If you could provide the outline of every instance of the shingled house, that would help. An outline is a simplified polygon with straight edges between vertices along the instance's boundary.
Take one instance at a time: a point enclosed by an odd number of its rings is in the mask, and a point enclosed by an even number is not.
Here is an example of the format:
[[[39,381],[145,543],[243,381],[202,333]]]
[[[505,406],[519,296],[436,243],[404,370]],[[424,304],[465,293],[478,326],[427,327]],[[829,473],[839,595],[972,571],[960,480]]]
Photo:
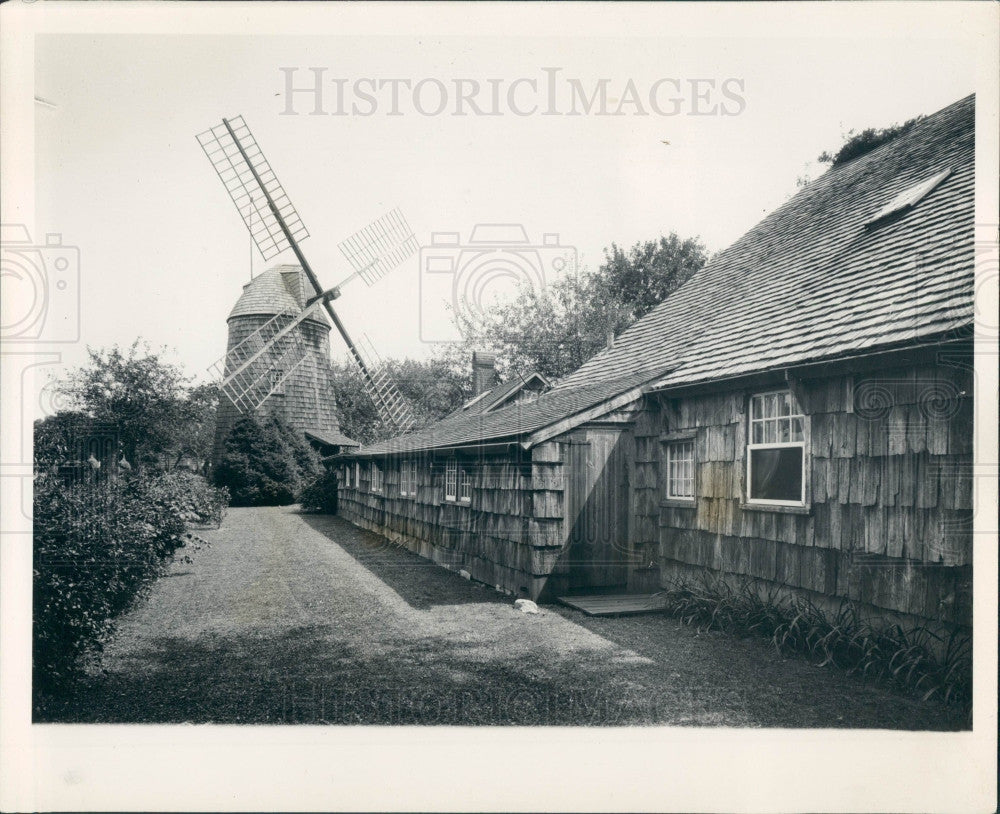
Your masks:
[[[903,135],[823,174],[706,265],[667,300],[586,364],[537,398],[486,412],[459,412],[421,431],[364,447],[341,459],[341,512],[347,519],[486,583],[532,599],[583,591],[650,592],[674,579],[711,571],[783,585],[825,602],[851,597],[872,611],[966,626],[971,620],[974,193],[974,97],[969,97],[925,118]]]

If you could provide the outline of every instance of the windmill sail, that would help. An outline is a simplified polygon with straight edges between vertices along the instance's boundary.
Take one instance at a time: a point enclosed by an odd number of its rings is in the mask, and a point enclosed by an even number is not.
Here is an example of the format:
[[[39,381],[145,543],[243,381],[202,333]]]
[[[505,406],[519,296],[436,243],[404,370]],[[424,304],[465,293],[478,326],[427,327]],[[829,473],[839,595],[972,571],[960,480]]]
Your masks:
[[[337,245],[356,272],[341,283],[339,288],[355,277],[360,277],[367,285],[371,286],[417,251],[418,247],[416,238],[399,209],[394,209]]]
[[[364,379],[368,395],[385,419],[402,432],[407,432],[415,426],[415,419],[408,401],[402,395],[391,378],[386,368],[367,335],[363,335],[362,342],[357,349],[369,373]]]
[[[414,426],[412,412],[373,350],[362,352],[354,343],[329,301],[339,296],[339,286],[325,292],[297,243],[309,234],[241,115],[199,134],[196,138],[224,185],[265,261],[291,248],[314,289],[314,305],[321,304],[333,322],[362,373],[369,395],[384,420],[403,433]],[[213,366],[226,396],[243,412],[255,411],[302,362],[306,354],[297,327],[305,315],[282,312],[234,348]],[[343,283],[359,276],[371,285],[416,251],[416,241],[400,211],[395,210],[341,244],[341,249],[355,270]]]
[[[299,312],[287,309],[274,316],[232,348],[208,369],[220,382],[220,390],[241,412],[250,413],[259,408],[268,397],[278,390],[295,369],[305,360],[308,351],[297,326],[316,311],[318,302]]]
[[[307,238],[309,233],[241,115],[198,134],[197,140],[212,164],[265,261],[269,260],[292,246],[292,242]]]

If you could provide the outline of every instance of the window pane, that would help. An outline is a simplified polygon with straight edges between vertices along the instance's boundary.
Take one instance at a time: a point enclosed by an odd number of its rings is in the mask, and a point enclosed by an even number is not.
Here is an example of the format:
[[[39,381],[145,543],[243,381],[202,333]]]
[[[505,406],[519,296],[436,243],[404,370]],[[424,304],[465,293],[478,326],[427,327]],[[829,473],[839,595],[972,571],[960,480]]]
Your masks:
[[[752,443],[758,444],[763,442],[763,426],[761,422],[756,422],[752,422]]]
[[[764,423],[764,443],[776,443],[776,429],[774,420],[769,420]]]
[[[692,482],[694,443],[690,441],[670,443],[666,448],[667,456],[667,496],[687,498],[693,495]]]
[[[778,410],[778,415],[782,416],[786,416],[790,415],[790,395],[787,393],[780,393],[777,397],[779,412]]]
[[[790,420],[786,419],[781,419],[777,422],[778,428],[778,441],[782,443],[787,443],[790,439]]]
[[[755,449],[750,451],[750,499],[769,500],[800,501],[802,497],[802,481],[803,449],[799,447],[772,449]]]
[[[792,422],[791,441],[802,441],[804,440],[802,424],[802,419],[793,417]]]
[[[762,396],[753,396],[751,400],[751,419],[758,419],[763,416],[762,401]]]

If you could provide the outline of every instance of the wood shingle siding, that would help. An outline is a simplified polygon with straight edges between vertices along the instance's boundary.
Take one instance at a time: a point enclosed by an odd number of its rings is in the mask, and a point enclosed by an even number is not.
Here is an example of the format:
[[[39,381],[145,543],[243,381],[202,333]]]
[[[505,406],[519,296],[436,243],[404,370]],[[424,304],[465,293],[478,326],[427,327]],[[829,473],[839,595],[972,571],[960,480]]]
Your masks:
[[[372,493],[363,467],[360,487],[340,489],[340,515],[453,570],[466,569],[475,579],[494,586],[498,585],[513,594],[537,597],[552,566],[548,550],[560,543],[561,520],[551,523],[549,517],[536,518],[532,472],[535,466],[528,452],[519,461],[497,456],[459,458],[459,464],[469,473],[473,490],[469,503],[444,499],[444,457],[415,456],[417,475],[417,493],[415,498],[399,496],[400,458],[384,460],[386,489],[382,494]],[[558,468],[558,462],[547,461],[548,468]],[[548,472],[549,478],[560,478],[559,472]],[[548,496],[551,492],[543,489],[536,494]],[[542,497],[538,504],[543,505],[551,498]]]
[[[948,623],[969,624],[971,617],[971,412],[973,385],[970,367],[928,365],[885,370],[865,377],[847,375],[802,382],[810,407],[809,502],[803,515],[745,505],[744,438],[738,411],[747,398],[747,391],[667,402],[659,412],[663,432],[696,432],[697,498],[691,509],[664,502],[658,509],[658,538],[664,576],[687,572],[677,564],[756,578],[825,595],[855,599],[875,607]],[[646,432],[636,447],[636,468],[650,475],[656,468],[657,451],[645,440],[657,437],[649,422],[638,422],[636,432]],[[648,551],[651,507],[644,493],[633,498],[637,520],[636,553]],[[858,411],[849,394],[862,395],[865,382],[878,382],[887,394],[885,403]],[[647,479],[636,483],[637,493],[650,492]]]

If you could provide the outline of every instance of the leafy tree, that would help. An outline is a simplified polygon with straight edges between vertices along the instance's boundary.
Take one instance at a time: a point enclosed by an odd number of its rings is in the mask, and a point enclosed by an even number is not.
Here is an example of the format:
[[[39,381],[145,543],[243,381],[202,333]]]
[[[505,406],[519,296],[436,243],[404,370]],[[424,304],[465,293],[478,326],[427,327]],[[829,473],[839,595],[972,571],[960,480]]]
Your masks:
[[[504,381],[512,376],[536,371],[555,379],[578,367],[605,344],[607,331],[626,323],[624,315],[619,314],[612,303],[598,301],[593,278],[587,275],[560,278],[541,290],[525,285],[513,300],[499,303],[477,315],[475,320],[461,317],[463,341],[446,347],[439,352],[439,358],[469,377],[471,354],[476,349],[489,349],[496,353],[499,376]]]
[[[59,388],[68,398],[73,407],[98,421],[111,423],[117,427],[126,456],[131,460],[146,463],[156,462],[176,444],[179,429],[184,423],[184,404],[188,380],[177,366],[163,360],[163,350],[154,353],[147,345],[137,340],[125,350],[116,345],[109,349],[88,349],[89,363],[73,371],[60,383]]]
[[[85,412],[65,410],[35,421],[34,428],[34,462],[36,471],[48,470],[55,465],[67,462],[76,454],[74,449],[77,439],[86,434],[94,421]]]
[[[444,358],[426,361],[406,360],[389,360],[385,362],[387,371],[413,409],[419,427],[438,420],[454,410],[471,395],[471,383],[467,363],[464,369],[457,368]],[[340,363],[334,362],[332,369],[337,408],[342,432],[349,437],[365,443],[397,434],[394,429],[383,422],[368,395],[362,375],[356,365],[349,362]]]
[[[337,513],[339,480],[336,469],[331,468],[305,488],[300,497],[300,501],[304,511],[332,514]]]
[[[164,349],[155,352],[146,344],[137,339],[129,348],[88,349],[89,361],[57,383],[58,391],[66,396],[72,408],[36,423],[36,459],[50,459],[61,445],[65,448],[70,431],[80,432],[86,420],[114,425],[119,433],[124,454],[131,462],[156,465],[161,468],[175,468],[185,459],[192,459],[199,470],[204,470],[210,455],[218,400],[217,387],[210,384],[192,385],[180,367],[164,360]]]
[[[211,457],[219,398],[219,390],[215,384],[200,384],[191,388],[186,392],[180,408],[180,420],[172,443],[173,463],[175,468],[186,458],[194,462],[198,471],[205,472]]]
[[[595,293],[618,306],[629,322],[640,319],[651,311],[707,262],[708,256],[704,245],[696,238],[681,239],[674,233],[658,239],[635,244],[626,252],[615,244],[605,251],[605,259],[595,275]]]
[[[513,301],[500,303],[475,318],[460,317],[464,340],[440,352],[439,358],[445,361],[455,370],[467,370],[473,349],[490,349],[496,353],[501,378],[537,371],[555,380],[573,371],[606,345],[609,333],[617,334],[648,313],[708,261],[707,251],[698,239],[682,239],[673,233],[659,239],[636,244],[626,251],[614,244],[605,251],[605,260],[597,270],[559,278],[542,290],[524,286]]]
[[[214,473],[215,485],[227,487],[231,495],[232,504],[239,506],[286,505],[297,501],[304,486],[322,474],[322,466],[317,455],[305,440],[304,436],[278,417],[271,415],[260,419],[253,416],[244,416],[236,421],[226,440],[223,455]]]

